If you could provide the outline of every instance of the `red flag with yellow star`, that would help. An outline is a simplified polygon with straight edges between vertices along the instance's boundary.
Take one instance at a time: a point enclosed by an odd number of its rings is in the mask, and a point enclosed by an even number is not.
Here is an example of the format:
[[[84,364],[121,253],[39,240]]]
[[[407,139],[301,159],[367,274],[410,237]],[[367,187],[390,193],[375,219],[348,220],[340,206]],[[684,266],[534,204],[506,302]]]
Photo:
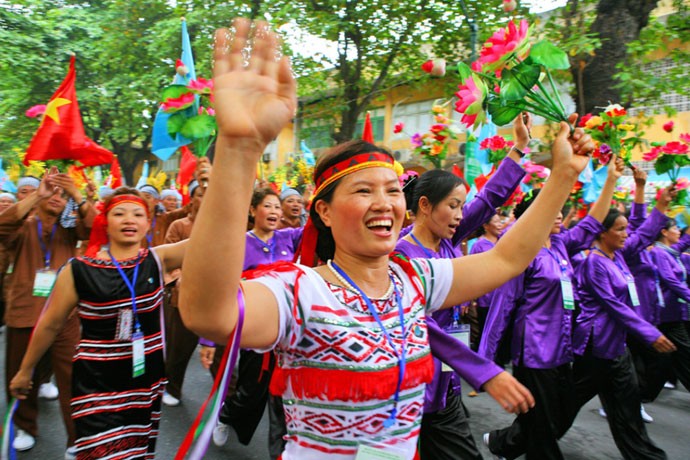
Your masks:
[[[86,136],[78,104],[75,86],[76,74],[74,65],[76,59],[72,55],[67,75],[46,106],[40,125],[32,139],[23,162],[27,166],[29,161],[62,160],[69,160],[78,161],[85,166],[93,166],[112,162],[113,153],[100,146]]]

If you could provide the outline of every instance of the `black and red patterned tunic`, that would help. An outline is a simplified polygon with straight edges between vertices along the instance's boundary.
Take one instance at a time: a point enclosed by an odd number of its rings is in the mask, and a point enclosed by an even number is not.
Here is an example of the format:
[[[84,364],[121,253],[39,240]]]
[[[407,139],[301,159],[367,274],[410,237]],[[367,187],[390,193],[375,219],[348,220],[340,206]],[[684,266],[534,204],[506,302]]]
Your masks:
[[[159,261],[152,251],[143,248],[135,290],[137,297],[136,307],[145,345],[145,373],[133,379],[132,340],[117,340],[118,319],[122,309],[131,309],[132,300],[130,292],[112,261],[82,257],[71,261],[76,290],[79,298],[78,311],[82,328],[82,338],[74,356],[72,392],[72,413],[77,435],[76,446],[78,459],[153,459],[160,418],[161,400],[165,385],[162,315],[163,286]],[[119,262],[127,276],[132,280],[137,257]]]

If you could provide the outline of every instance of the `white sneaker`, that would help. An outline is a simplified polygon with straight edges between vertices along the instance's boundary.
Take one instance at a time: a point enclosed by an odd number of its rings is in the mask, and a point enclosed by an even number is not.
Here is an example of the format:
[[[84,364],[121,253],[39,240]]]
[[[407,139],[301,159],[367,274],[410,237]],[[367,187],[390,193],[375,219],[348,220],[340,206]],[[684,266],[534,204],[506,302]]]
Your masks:
[[[607,418],[607,415],[603,407],[600,407],[598,411],[600,416],[603,418]]]
[[[218,446],[222,446],[226,444],[229,436],[229,425],[223,424],[225,423],[218,422],[212,433],[212,438],[214,445]]]
[[[17,429],[16,435],[13,441],[12,445],[15,450],[20,451],[24,451],[32,449],[35,445],[36,442],[34,437],[28,433],[21,429]]]
[[[667,389],[676,389],[676,385],[670,382],[666,382],[664,385],[664,388]]]
[[[647,413],[643,405],[641,404],[640,408],[640,412],[642,420],[647,423],[653,423],[654,419]]]
[[[65,460],[76,460],[76,454],[77,454],[75,446],[71,446],[66,449],[65,456],[64,455]]]
[[[167,392],[164,392],[164,394],[162,400],[163,404],[167,406],[175,407],[180,405],[180,400],[171,395]]]
[[[38,397],[42,399],[49,400],[54,400],[58,398],[59,393],[58,388],[51,382],[40,384],[38,392]]]

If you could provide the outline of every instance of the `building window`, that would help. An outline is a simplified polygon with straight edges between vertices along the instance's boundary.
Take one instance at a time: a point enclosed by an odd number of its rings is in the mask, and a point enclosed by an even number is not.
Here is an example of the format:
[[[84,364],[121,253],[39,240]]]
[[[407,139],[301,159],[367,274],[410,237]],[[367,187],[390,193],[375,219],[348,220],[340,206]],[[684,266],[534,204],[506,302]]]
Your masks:
[[[328,125],[312,125],[314,126],[304,127],[301,129],[299,134],[300,140],[305,142],[310,149],[326,148],[333,145],[332,130],[332,126]]]
[[[668,108],[672,108],[678,112],[685,112],[690,111],[690,94],[681,94],[674,92],[662,94],[660,100],[646,106],[637,106],[629,111],[631,115],[636,115],[641,111],[661,112]],[[672,70],[677,68],[678,64],[672,60],[668,59],[660,59],[643,65],[643,69],[645,73],[651,74],[660,79],[669,78]],[[684,77],[688,76],[687,67],[682,75]]]
[[[404,123],[404,132],[393,134],[392,140],[404,139],[415,133],[427,132],[434,122],[433,115],[431,112],[434,100],[427,100],[408,104],[400,105],[393,108],[392,121],[393,125],[400,123]]]

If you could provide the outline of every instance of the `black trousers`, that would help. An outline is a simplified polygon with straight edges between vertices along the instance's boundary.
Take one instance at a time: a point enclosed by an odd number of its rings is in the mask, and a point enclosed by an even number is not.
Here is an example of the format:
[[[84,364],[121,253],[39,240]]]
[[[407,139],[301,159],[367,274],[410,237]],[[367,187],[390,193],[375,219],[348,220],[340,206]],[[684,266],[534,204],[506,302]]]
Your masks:
[[[423,414],[419,440],[420,455],[422,460],[474,460],[483,458],[476,445],[469,426],[468,415],[460,397],[449,389],[446,400],[446,407],[438,412]]]
[[[628,350],[622,355],[614,359],[604,359],[593,356],[590,345],[583,356],[576,355],[573,367],[573,373],[575,384],[575,396],[578,409],[598,394],[604,408],[612,435],[619,450],[625,459],[634,460],[651,459],[657,460],[667,459],[665,452],[654,444],[649,437],[640,414],[640,397],[637,379],[630,354]]]
[[[278,460],[283,452],[286,444],[285,436],[287,435],[287,430],[282,398],[274,395],[269,395],[268,406],[269,410],[269,453],[271,460]]]
[[[672,372],[685,387],[690,392],[690,335],[689,335],[686,322],[679,321],[660,324],[659,329],[668,339],[676,345],[677,350],[670,354]]]
[[[238,367],[238,378],[234,394],[226,398],[219,415],[219,421],[232,427],[237,432],[239,442],[244,445],[248,445],[263,416],[269,394],[268,389],[274,363],[273,354],[269,352],[270,363],[267,370],[264,365],[264,353],[258,353],[248,350],[241,350]]]
[[[571,425],[578,408],[573,397],[574,385],[571,366],[569,363],[552,369],[535,369],[522,366],[514,366],[513,373],[515,378],[528,388],[535,398],[535,407],[525,414],[519,414],[510,427],[490,432],[490,447],[492,453],[511,459],[526,454],[528,459],[564,459],[557,442],[567,431]]]
[[[671,361],[671,356],[666,353],[659,353],[649,346],[628,336],[628,345],[633,361],[639,388],[641,402],[645,403],[654,401],[663,389],[665,382],[672,378]]]

